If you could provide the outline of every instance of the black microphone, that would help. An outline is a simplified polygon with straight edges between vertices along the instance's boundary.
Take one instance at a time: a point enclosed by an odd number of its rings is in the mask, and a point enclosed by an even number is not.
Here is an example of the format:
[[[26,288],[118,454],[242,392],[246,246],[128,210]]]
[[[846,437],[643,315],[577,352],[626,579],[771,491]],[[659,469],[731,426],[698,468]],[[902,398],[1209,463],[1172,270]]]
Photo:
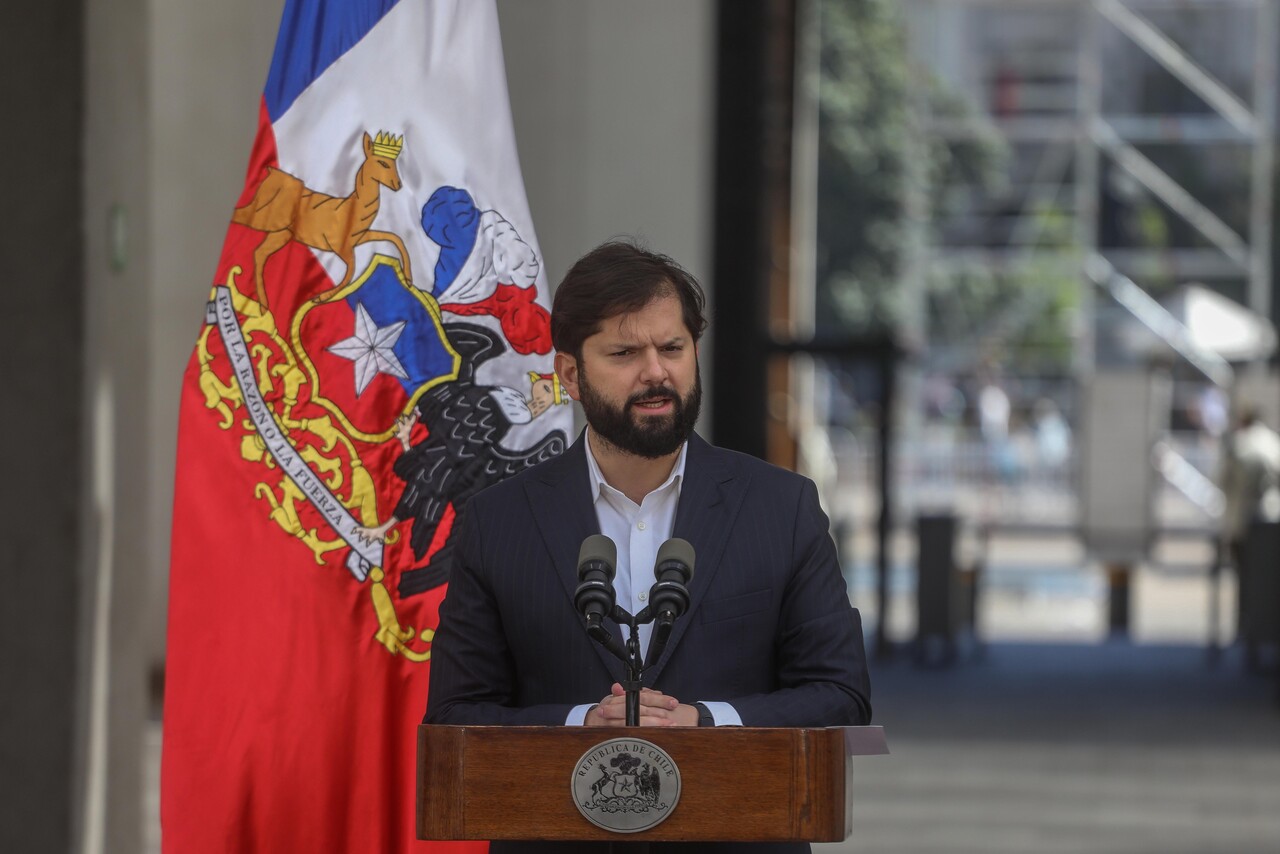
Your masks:
[[[596,534],[586,538],[579,549],[578,572],[579,585],[574,594],[574,606],[586,619],[588,630],[600,626],[604,617],[611,615],[614,609],[616,594],[612,583],[616,570],[617,549],[615,543],[607,536]]]
[[[666,645],[675,619],[687,611],[689,604],[689,593],[686,586],[693,576],[695,557],[694,547],[687,541],[680,538],[670,538],[660,546],[655,562],[655,583],[650,590],[649,607],[655,618],[654,629],[645,666],[657,661]]]

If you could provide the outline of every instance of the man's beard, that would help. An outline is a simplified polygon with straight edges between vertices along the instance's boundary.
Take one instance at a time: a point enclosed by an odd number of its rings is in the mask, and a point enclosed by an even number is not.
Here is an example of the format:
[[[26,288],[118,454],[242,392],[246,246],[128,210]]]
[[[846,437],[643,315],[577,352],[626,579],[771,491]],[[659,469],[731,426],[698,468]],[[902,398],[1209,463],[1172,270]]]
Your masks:
[[[587,421],[593,432],[621,451],[647,459],[655,459],[674,454],[692,433],[700,411],[702,393],[700,371],[696,369],[694,387],[684,399],[672,388],[664,385],[633,394],[619,409],[597,393],[590,384],[585,370],[580,370],[579,382],[580,400]],[[666,397],[672,401],[673,410],[669,416],[639,416],[632,410],[635,403]]]

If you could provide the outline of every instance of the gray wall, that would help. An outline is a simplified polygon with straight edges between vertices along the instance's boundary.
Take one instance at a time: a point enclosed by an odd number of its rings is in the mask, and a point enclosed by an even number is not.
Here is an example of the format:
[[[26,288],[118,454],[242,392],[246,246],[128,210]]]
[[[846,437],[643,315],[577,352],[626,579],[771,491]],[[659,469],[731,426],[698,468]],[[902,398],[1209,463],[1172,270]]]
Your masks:
[[[553,288],[576,259],[601,241],[629,234],[682,263],[711,291],[715,96],[715,3],[711,0],[538,0],[499,0],[498,4],[517,144],[533,220]],[[714,330],[702,341],[704,400],[711,400],[714,379],[708,370]],[[699,433],[710,435],[710,418],[706,407],[698,424]]]
[[[649,0],[640,4],[623,0],[500,0],[499,7],[517,141],[532,212],[551,281],[556,283],[575,259],[600,241],[622,233],[642,236],[656,249],[672,256],[705,280],[711,265],[712,148],[714,125],[714,3],[709,0]]]
[[[139,841],[136,800],[141,787],[141,732],[145,714],[145,617],[152,605],[147,594],[148,549],[145,536],[155,505],[147,481],[149,378],[152,369],[148,334],[150,269],[148,254],[149,120],[147,0],[88,1],[86,8],[85,212],[85,389],[84,405],[86,480],[83,563],[85,600],[82,627],[85,636],[82,679],[81,812],[86,834],[103,845],[89,850],[127,851]]]

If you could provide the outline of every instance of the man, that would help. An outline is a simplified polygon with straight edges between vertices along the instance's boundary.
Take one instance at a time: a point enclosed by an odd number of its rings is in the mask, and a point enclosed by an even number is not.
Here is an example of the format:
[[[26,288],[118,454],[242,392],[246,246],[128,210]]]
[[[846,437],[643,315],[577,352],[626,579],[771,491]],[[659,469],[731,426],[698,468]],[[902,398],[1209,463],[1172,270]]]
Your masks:
[[[1237,572],[1238,590],[1237,625],[1240,638],[1244,641],[1246,664],[1252,672],[1260,669],[1259,630],[1273,618],[1276,560],[1268,552],[1266,534],[1255,527],[1254,522],[1280,522],[1280,435],[1263,423],[1255,405],[1246,403],[1242,406],[1237,429],[1231,435],[1225,449],[1221,482],[1225,498],[1223,518],[1223,537],[1228,555]]]
[[[1229,441],[1224,460],[1222,482],[1226,505],[1223,516],[1224,534],[1234,560],[1238,565],[1243,541],[1252,522],[1257,518],[1275,522],[1279,508],[1280,497],[1280,436],[1261,421],[1257,407],[1251,404],[1243,404],[1239,418],[1239,426]]]
[[[825,726],[866,724],[870,719],[869,689],[859,614],[850,604],[813,483],[750,457],[712,447],[693,433],[701,398],[697,343],[705,327],[703,293],[694,278],[668,258],[617,241],[597,248],[577,262],[556,291],[551,320],[557,372],[568,395],[581,403],[589,426],[566,453],[476,495],[457,539],[456,562],[433,647],[426,723],[621,726],[625,718],[622,663],[588,637],[573,602],[578,550],[585,537],[603,532],[619,546],[615,585],[620,605],[634,614],[646,605],[658,546],[671,536],[688,539],[697,553],[688,611],[677,621],[663,654],[644,674],[641,725]],[[806,851],[808,846],[742,847],[746,851]],[[495,845],[493,850],[539,850],[531,844]],[[702,845],[695,850],[730,850]]]

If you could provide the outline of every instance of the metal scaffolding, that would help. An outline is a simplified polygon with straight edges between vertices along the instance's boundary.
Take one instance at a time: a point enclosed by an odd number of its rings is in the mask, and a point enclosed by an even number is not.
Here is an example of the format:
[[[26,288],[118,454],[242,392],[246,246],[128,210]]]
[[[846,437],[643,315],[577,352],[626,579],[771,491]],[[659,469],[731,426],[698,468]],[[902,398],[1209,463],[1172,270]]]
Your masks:
[[[979,121],[919,114],[915,120],[927,133],[956,144],[977,133],[996,133],[1015,155],[1012,185],[998,210],[969,206],[938,217],[914,216],[916,256],[905,265],[915,296],[907,302],[923,312],[924,276],[975,267],[995,271],[1033,264],[1078,272],[1081,284],[1077,368],[1086,375],[1094,366],[1093,315],[1097,285],[1121,295],[1160,277],[1177,280],[1239,281],[1244,303],[1266,318],[1272,315],[1271,259],[1277,39],[1277,0],[907,0],[916,90],[936,80],[965,94]],[[1100,235],[1104,173],[1137,187],[1190,226],[1198,245],[1160,248],[1138,245],[1103,245]],[[1180,146],[1204,158],[1210,150],[1239,150],[1236,158],[1247,165],[1247,228],[1232,222],[1156,162],[1149,152],[1161,147]],[[1123,109],[1139,99],[1122,95],[1137,84],[1127,75],[1140,64],[1153,62],[1185,89],[1199,109],[1157,112]],[[1219,17],[1218,38],[1175,38],[1159,24],[1161,16],[1213,13]],[[1071,240],[1057,245],[1045,239],[1043,210],[1050,204],[1071,214]],[[929,339],[928,325],[922,314],[907,321],[914,335]],[[916,111],[927,110],[927,98],[912,98]],[[1222,69],[1229,69],[1234,87],[1223,81]],[[1222,372],[1208,371],[1213,382],[1223,382]]]

